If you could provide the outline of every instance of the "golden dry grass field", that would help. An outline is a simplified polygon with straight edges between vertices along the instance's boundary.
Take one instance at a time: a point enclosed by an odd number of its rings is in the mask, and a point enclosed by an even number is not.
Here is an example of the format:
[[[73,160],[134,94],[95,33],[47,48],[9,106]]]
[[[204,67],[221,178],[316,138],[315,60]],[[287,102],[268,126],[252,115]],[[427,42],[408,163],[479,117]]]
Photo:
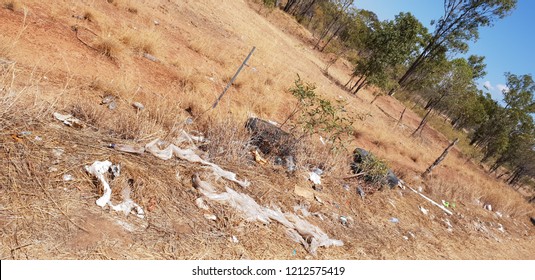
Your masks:
[[[248,0],[165,0],[126,0],[64,1],[1,0],[0,14],[0,259],[463,259],[535,259],[535,228],[528,217],[535,215],[535,209],[522,194],[487,173],[485,168],[455,148],[425,181],[419,176],[452,140],[428,125],[420,138],[410,137],[421,118],[408,108],[401,125],[396,122],[406,105],[391,97],[381,97],[372,105],[373,94],[366,90],[355,97],[336,85],[348,81],[351,66],[342,59],[330,68],[328,78],[322,71],[329,57],[312,49],[312,34],[280,10],[271,10]],[[268,224],[246,221],[241,213],[227,204],[208,200],[209,210],[200,209],[195,202],[201,195],[191,181],[195,173],[210,179],[201,165],[177,159],[163,161],[149,154],[130,154],[108,148],[109,143],[118,143],[142,146],[157,138],[172,142],[182,130],[203,135],[210,141],[203,148],[202,157],[252,182],[246,190],[226,180],[211,180],[218,191],[228,187],[247,194],[262,205],[293,213],[295,205],[303,205],[317,214],[303,218],[324,231],[330,237],[345,242],[341,247],[320,247],[315,256],[288,237],[285,226],[275,222]],[[247,144],[249,137],[244,125],[250,115],[282,123],[292,111],[297,101],[289,91],[298,74],[304,81],[315,83],[319,96],[329,100],[345,100],[348,115],[360,116],[353,125],[355,132],[343,141],[348,150],[334,155],[314,136],[300,153],[295,174],[287,174],[282,166],[256,163]],[[407,183],[439,203],[443,200],[455,203],[451,216],[408,189],[396,189],[374,192],[363,199],[354,191],[361,182],[356,178],[341,179],[350,175],[351,150],[361,146],[383,159]],[[131,197],[147,212],[144,219],[100,208],[94,201],[102,195],[102,185],[83,168],[97,160],[120,163],[123,173],[112,182],[113,196],[119,196],[124,188],[131,189]],[[243,71],[215,109],[208,110],[253,46],[257,48]],[[314,190],[308,178],[308,167],[324,166],[321,190]],[[73,115],[84,124],[81,128],[66,126],[52,116],[54,112]],[[115,109],[110,109],[101,101],[106,96],[114,97]],[[133,102],[144,104],[143,111],[131,107]],[[205,215],[216,215],[216,220],[205,219]],[[340,222],[341,215],[349,220],[345,225]],[[486,204],[492,205],[492,212],[482,207]],[[65,180],[63,175],[71,175],[73,180]]]

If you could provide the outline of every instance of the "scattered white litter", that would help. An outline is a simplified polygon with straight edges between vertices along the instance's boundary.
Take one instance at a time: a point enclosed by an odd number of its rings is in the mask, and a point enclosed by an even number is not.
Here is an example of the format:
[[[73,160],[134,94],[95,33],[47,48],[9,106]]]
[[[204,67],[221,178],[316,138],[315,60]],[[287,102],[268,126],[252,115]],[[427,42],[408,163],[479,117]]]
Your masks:
[[[428,215],[429,210],[428,210],[421,206],[419,206],[420,211],[425,215]]]
[[[489,210],[487,211],[492,211],[492,205],[490,204],[485,204],[484,207],[484,209]]]
[[[111,196],[111,189],[109,185],[104,176],[105,173],[107,173],[112,164],[111,162],[106,160],[107,161],[96,161],[90,166],[85,166],[86,171],[91,174],[95,176],[103,184],[104,192],[103,196],[96,200],[96,204],[101,207],[103,207],[110,202]]]
[[[69,114],[65,115],[64,115],[57,112],[53,113],[53,115],[56,119],[62,122],[66,125],[71,127],[75,127],[79,128],[84,127],[83,123],[80,120]]]
[[[309,172],[309,180],[313,182],[313,183],[317,185],[321,185],[321,179],[320,175],[316,174],[318,173],[313,172]]]
[[[104,175],[109,171],[112,164],[110,161],[106,160],[107,161],[96,161],[90,166],[85,166],[86,171],[94,176],[102,183],[104,190],[103,196],[96,200],[96,204],[101,207],[106,207],[104,206],[109,205],[111,209],[122,212],[126,215],[134,211],[139,218],[144,218],[144,211],[140,206],[130,199],[129,190],[125,189],[123,192],[123,202],[116,205],[111,204],[111,196],[112,190]]]
[[[239,243],[239,241],[237,237],[233,235],[232,238],[232,242],[235,243]]]
[[[217,220],[217,217],[215,215],[211,214],[204,214],[204,217],[209,220],[213,220],[213,221]]]
[[[156,139],[145,146],[146,150],[155,156],[163,160],[167,160],[172,159],[173,155],[181,159],[186,160],[193,163],[200,163],[207,166],[211,167],[214,174],[219,177],[222,177],[230,181],[232,181],[243,187],[249,186],[250,184],[247,180],[241,181],[237,180],[235,173],[225,170],[213,163],[207,161],[203,159],[195,153],[193,149],[182,149],[173,144],[168,145],[164,150],[157,146],[161,139]]]
[[[200,197],[195,200],[196,205],[197,205],[200,209],[209,210],[209,206],[206,203],[202,197]]]
[[[70,181],[74,180],[74,176],[70,174],[64,174],[62,177],[64,181]]]
[[[200,192],[208,198],[217,201],[228,204],[242,214],[245,220],[253,222],[258,221],[269,225],[272,219],[287,227],[289,237],[296,242],[301,243],[310,253],[315,255],[318,247],[339,246],[343,246],[343,241],[331,239],[321,229],[300,218],[296,215],[292,213],[282,213],[281,209],[276,209],[260,206],[254,199],[247,195],[235,191],[228,187],[225,188],[227,192],[217,193],[211,184],[201,180],[196,174],[194,179]]]

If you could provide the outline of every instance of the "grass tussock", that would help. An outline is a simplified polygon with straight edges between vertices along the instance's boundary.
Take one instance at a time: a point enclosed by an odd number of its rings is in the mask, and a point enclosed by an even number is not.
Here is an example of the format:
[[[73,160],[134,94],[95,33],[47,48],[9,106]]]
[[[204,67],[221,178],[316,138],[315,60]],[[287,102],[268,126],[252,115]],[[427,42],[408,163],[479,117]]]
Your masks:
[[[21,7],[19,2],[14,0],[7,0],[9,1],[4,1],[2,4],[3,8],[9,10],[13,12],[18,11]]]
[[[146,29],[140,30],[126,29],[120,37],[119,40],[126,46],[131,49],[135,52],[156,55],[158,54],[158,50],[162,48],[162,39],[160,33],[154,29]]]
[[[113,60],[117,60],[122,52],[123,48],[119,41],[114,37],[110,35],[108,35],[103,37],[99,37],[97,41],[94,46],[97,51],[104,56]]]

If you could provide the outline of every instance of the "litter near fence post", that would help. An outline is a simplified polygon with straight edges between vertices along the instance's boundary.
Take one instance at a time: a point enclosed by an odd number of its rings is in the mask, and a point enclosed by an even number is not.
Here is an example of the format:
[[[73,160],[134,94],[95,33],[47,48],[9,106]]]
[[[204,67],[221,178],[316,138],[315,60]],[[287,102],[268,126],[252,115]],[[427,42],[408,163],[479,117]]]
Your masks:
[[[445,207],[429,198],[418,191],[414,189],[402,181],[399,183],[404,186],[408,188],[428,201],[434,205],[438,207],[448,214],[451,215],[453,215],[453,213]]]
[[[133,211],[134,211],[139,218],[144,218],[144,212],[142,208],[136,203],[130,199],[129,195],[129,191],[123,191],[123,202],[116,205],[112,205],[111,198],[112,191],[108,182],[106,181],[105,174],[108,173],[113,164],[107,160],[105,161],[96,161],[90,166],[85,166],[85,170],[89,173],[93,175],[102,183],[104,190],[104,195],[95,201],[97,205],[103,208],[107,205],[115,211],[123,212],[126,216]]]

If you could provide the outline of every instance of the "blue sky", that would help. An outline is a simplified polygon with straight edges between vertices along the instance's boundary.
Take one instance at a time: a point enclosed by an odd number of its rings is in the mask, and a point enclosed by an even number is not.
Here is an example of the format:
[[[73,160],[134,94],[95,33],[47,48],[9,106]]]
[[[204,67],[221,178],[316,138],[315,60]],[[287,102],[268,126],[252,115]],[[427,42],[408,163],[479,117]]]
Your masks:
[[[482,89],[485,83],[489,88],[494,99],[501,101],[502,97],[501,90],[505,87],[506,81],[503,73],[508,72],[519,75],[528,74],[535,74],[535,55],[533,51],[535,47],[535,0],[518,0],[517,8],[508,17],[496,21],[492,27],[480,28],[479,40],[475,43],[471,42],[468,55],[474,54],[485,56],[487,75],[477,82]],[[432,19],[437,19],[444,13],[442,0],[356,0],[354,5],[358,8],[369,10],[377,14],[380,20],[392,19],[400,12],[410,12],[432,31],[429,24]]]

